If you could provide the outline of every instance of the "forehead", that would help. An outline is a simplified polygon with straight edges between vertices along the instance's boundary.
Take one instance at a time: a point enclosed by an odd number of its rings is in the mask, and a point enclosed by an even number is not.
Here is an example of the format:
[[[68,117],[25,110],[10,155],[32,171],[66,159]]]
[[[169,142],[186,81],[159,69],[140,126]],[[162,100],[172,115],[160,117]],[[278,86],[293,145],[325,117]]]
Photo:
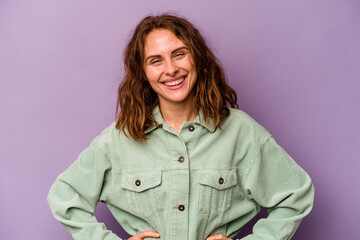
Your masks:
[[[170,51],[170,52],[175,49],[178,48],[186,46],[184,42],[179,39],[173,32],[167,29],[155,29],[148,34],[145,39],[145,44],[144,49],[145,55],[160,54]]]

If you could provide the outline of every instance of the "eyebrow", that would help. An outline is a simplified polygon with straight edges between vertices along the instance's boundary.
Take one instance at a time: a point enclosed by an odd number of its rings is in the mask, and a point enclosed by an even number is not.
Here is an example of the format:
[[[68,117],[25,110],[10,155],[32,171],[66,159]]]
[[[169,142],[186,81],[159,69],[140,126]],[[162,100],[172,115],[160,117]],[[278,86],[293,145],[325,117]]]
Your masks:
[[[180,50],[187,49],[187,50],[189,49],[185,46],[178,48],[172,51],[171,54],[172,54]],[[147,57],[145,61],[146,63],[148,59],[151,58],[157,58],[162,56],[160,55],[151,55]]]

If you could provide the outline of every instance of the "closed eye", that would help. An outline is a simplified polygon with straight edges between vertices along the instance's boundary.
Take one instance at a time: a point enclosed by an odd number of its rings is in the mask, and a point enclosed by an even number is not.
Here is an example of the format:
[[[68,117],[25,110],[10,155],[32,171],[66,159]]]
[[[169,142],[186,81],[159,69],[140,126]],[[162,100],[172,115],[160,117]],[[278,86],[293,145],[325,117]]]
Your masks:
[[[153,59],[150,63],[150,64],[155,65],[160,63],[162,61],[159,59]]]
[[[180,58],[187,54],[187,53],[188,52],[180,51],[174,54],[175,59],[176,58]]]

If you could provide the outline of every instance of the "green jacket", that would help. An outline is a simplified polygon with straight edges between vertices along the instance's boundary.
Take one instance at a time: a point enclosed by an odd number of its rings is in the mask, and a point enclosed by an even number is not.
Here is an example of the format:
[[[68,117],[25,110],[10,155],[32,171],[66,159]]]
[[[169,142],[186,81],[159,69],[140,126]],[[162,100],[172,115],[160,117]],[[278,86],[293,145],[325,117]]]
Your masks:
[[[164,121],[157,106],[153,111],[154,117],[161,126],[153,126],[146,131],[146,135],[149,139],[145,142],[137,142],[121,133],[115,127],[115,123],[106,128],[90,145],[69,168],[58,177],[48,194],[48,201],[54,215],[72,235],[74,239],[121,239],[96,220],[93,213],[99,200],[104,202],[117,220],[130,235],[135,235],[145,230],[152,230],[160,233],[160,239],[169,240],[204,240],[208,235],[221,234],[233,238],[247,222],[251,220],[262,208],[267,208],[269,213],[268,218],[257,221],[252,234],[242,239],[250,240],[271,239],[277,240],[290,239],[303,219],[312,209],[314,194],[314,189],[310,178],[276,142],[268,132],[245,113],[235,109],[230,109],[230,115],[222,120],[221,129],[212,127],[212,118],[207,126],[201,110],[194,122],[185,122],[178,134]]]

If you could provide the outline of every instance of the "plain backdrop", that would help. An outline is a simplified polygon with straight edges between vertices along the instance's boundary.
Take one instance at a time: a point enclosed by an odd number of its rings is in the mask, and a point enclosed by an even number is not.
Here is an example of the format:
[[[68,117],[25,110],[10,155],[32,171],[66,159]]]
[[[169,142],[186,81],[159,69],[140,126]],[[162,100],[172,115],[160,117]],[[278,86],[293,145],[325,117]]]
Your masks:
[[[5,240],[32,239],[64,240],[72,238],[53,217],[46,201],[48,191],[55,178],[70,165],[93,138],[114,120],[117,87],[122,76],[122,58],[123,50],[135,25],[146,15],[167,12],[175,13],[186,17],[199,28],[224,67],[229,83],[237,90],[239,107],[265,127],[288,152],[312,177],[316,190],[315,204],[312,212],[303,222],[293,239],[339,240],[360,239],[360,179],[360,143],[359,139],[360,104],[360,0],[295,0],[291,1],[229,0],[225,1],[203,0],[162,1],[80,0],[0,0],[0,197],[0,238]],[[99,204],[95,214],[110,229],[123,238],[128,237],[103,204]],[[239,236],[243,236],[250,232],[252,221]]]

